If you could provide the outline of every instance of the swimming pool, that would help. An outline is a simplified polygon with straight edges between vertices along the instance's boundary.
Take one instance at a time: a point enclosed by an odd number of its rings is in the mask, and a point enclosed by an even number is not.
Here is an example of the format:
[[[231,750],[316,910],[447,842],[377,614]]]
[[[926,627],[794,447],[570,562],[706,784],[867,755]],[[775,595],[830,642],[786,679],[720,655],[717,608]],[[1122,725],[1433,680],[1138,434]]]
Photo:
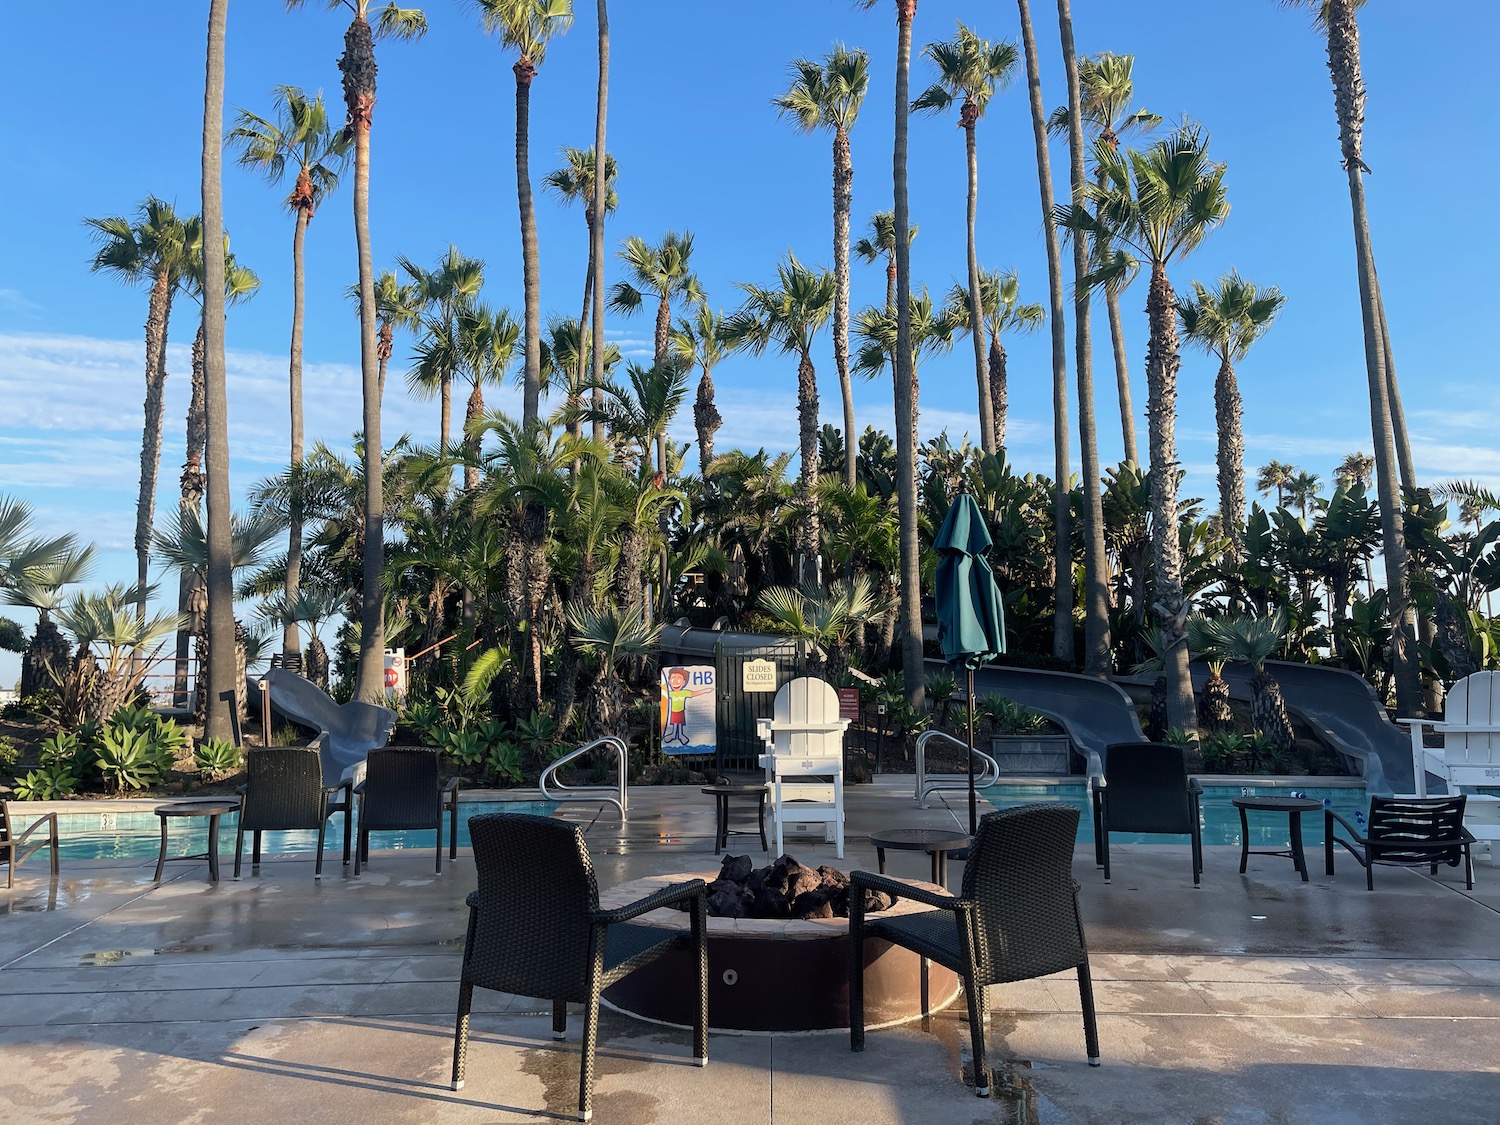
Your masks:
[[[1240,813],[1230,802],[1240,795],[1289,796],[1294,788],[1257,783],[1249,777],[1243,785],[1205,785],[1199,807],[1204,845],[1239,845],[1241,841]],[[1082,778],[1076,781],[1042,784],[997,784],[981,791],[996,809],[1034,803],[1063,802],[1080,809],[1078,841],[1093,843],[1092,805]],[[1295,787],[1297,794],[1324,802],[1351,821],[1363,817],[1369,803],[1364,788],[1356,786]],[[1283,814],[1250,812],[1250,845],[1252,849],[1287,847],[1289,818]],[[1188,843],[1187,836],[1111,832],[1111,840],[1120,843],[1162,844]],[[1323,816],[1304,814],[1302,821],[1303,842],[1308,849],[1323,842]],[[946,795],[950,805],[956,808],[964,799],[962,793]]]

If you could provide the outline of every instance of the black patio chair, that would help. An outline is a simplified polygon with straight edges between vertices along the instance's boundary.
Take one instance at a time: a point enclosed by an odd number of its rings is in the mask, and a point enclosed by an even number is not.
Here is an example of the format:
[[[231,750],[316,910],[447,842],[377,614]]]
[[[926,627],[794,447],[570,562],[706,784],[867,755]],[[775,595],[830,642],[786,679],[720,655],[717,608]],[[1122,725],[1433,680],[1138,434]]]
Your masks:
[[[336,812],[345,812],[343,862],[350,863],[352,831],[352,782],[345,781],[333,786],[324,785],[321,757],[316,749],[305,747],[264,747],[246,751],[246,783],[239,788],[240,804],[235,852],[234,879],[240,879],[244,833],[252,832],[252,873],[260,866],[262,832],[317,829],[318,843],[315,878],[321,878],[327,819]]]
[[[1152,834],[1181,834],[1190,836],[1194,886],[1200,886],[1203,867],[1200,809],[1202,788],[1197,779],[1188,775],[1183,750],[1170,745],[1153,743],[1120,743],[1107,746],[1104,775],[1093,787],[1096,863],[1103,868],[1105,883],[1111,882],[1109,835],[1112,831]]]
[[[1097,1025],[1086,943],[1071,870],[1079,817],[1078,809],[1063,804],[1035,804],[994,812],[982,818],[965,867],[961,894],[956,897],[926,890],[888,877],[861,871],[851,873],[849,1010],[851,1050],[863,1051],[865,1043],[863,988],[865,940],[877,937],[917,952],[925,961],[932,960],[961,976],[968,1007],[977,1095],[990,1096],[991,1076],[986,1053],[984,1025],[988,1017],[987,986],[1044,976],[1076,968],[1089,1066],[1100,1065]],[[937,908],[927,912],[893,916],[864,913],[864,892],[876,890]]]
[[[466,897],[470,912],[459,991],[451,1088],[463,1087],[472,996],[475,986],[553,1002],[553,1038],[565,1038],[568,1001],[584,1004],[578,1119],[590,1121],[600,996],[607,986],[673,948],[688,948],[696,953],[698,1001],[695,1013],[693,1051],[698,1066],[707,1065],[707,900],[705,883],[697,878],[673,885],[630,905],[612,910],[599,909],[597,884],[582,831],[575,825],[526,814],[484,814],[468,820],[479,888]],[[690,933],[629,923],[644,913],[690,900]]]
[[[24,859],[44,848],[51,848],[50,869],[51,878],[56,879],[59,874],[59,847],[57,814],[52,812],[37,815],[33,823],[19,832],[12,821],[11,802],[0,800],[0,863],[5,863],[7,876],[7,889],[13,889],[15,870]],[[30,844],[26,841],[44,825],[48,831],[45,837]]]
[[[1430,866],[1431,874],[1436,875],[1440,864],[1465,867],[1466,889],[1473,889],[1472,844],[1475,838],[1463,824],[1466,795],[1437,798],[1372,797],[1364,833],[1333,809],[1325,807],[1325,874],[1334,875],[1334,843],[1344,847],[1366,870],[1367,890],[1373,891],[1373,866],[1378,863],[1401,866]],[[1351,839],[1335,838],[1337,825],[1342,825]]]
[[[358,817],[354,869],[356,876],[369,861],[369,839],[371,831],[437,830],[436,872],[440,874],[443,854],[443,813],[449,814],[449,858],[456,860],[458,777],[453,777],[445,786],[439,784],[439,762],[436,750],[417,747],[397,747],[372,751],[367,755],[365,779],[352,790],[357,800]]]

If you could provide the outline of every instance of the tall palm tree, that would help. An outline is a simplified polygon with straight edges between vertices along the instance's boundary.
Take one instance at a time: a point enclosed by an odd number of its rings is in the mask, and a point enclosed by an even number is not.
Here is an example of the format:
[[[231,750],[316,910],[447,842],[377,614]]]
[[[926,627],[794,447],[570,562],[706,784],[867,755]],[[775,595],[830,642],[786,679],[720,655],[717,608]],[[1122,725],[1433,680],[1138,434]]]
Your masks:
[[[979,304],[983,319],[979,337],[982,342],[987,334],[988,392],[993,411],[996,448],[1004,448],[1008,405],[1007,356],[1001,338],[1007,332],[1026,334],[1037,330],[1044,324],[1046,315],[1041,304],[1020,302],[1017,272],[980,271]],[[945,314],[957,329],[971,332],[972,296],[967,286],[956,283],[948,292]]]
[[[189,221],[177,216],[173,205],[150,195],[139,205],[135,223],[122,216],[85,219],[99,245],[90,269],[111,273],[127,284],[149,283],[146,340],[144,422],[134,544],[137,558],[137,590],[142,593],[148,589],[150,542],[162,440],[167,338],[173,298],[185,280],[191,240]],[[143,618],[147,607],[141,602],[137,613]]]
[[[1017,0],[1020,18],[1048,265],[1054,432],[1054,539],[1055,543],[1053,655],[1070,663],[1074,657],[1073,590],[1071,547],[1071,519],[1068,402],[1064,293],[1060,244],[1054,210],[1055,199],[1047,141],[1047,121],[1041,89],[1038,54],[1028,0]]]
[[[760,354],[773,342],[781,353],[798,355],[797,393],[801,460],[799,479],[799,499],[804,508],[801,531],[801,567],[803,584],[817,579],[820,538],[818,519],[818,393],[811,353],[813,339],[827,323],[834,308],[835,283],[828,271],[806,267],[791,252],[778,266],[778,287],[768,288],[741,282],[746,298],[741,308],[724,321],[723,336],[731,346]]]
[[[1284,4],[1312,8],[1327,41],[1328,66],[1333,82],[1343,168],[1348,180],[1362,318],[1377,485],[1392,634],[1392,648],[1398,711],[1403,715],[1415,715],[1422,704],[1398,472],[1393,403],[1400,404],[1391,379],[1383,322],[1383,307],[1375,265],[1362,174],[1369,169],[1361,157],[1366,90],[1362,78],[1356,10],[1364,0],[1283,0]]]
[[[529,111],[531,87],[552,36],[566,32],[572,21],[572,0],[473,0],[486,33],[498,33],[502,47],[515,50],[519,56],[513,66],[516,85],[515,143],[517,187],[523,257],[525,360],[522,424],[529,426],[538,422],[541,379],[540,349],[541,331],[539,257],[533,195],[529,171]]]
[[[587,336],[592,302],[595,269],[594,254],[594,218],[592,205],[594,196],[596,167],[595,150],[563,147],[564,165],[544,177],[543,186],[554,192],[566,206],[577,200],[583,204],[589,242],[589,255],[583,295],[583,307],[577,323],[580,336]],[[618,171],[615,158],[606,152],[603,209],[607,216],[618,207],[618,196],[614,186]],[[576,369],[570,380],[573,386],[582,387],[588,380],[585,370],[590,357],[580,349],[575,361]]]
[[[329,8],[349,7],[355,15],[345,34],[345,49],[338,61],[346,104],[345,134],[353,136],[354,152],[353,206],[359,275],[361,338],[362,425],[364,466],[366,534],[364,538],[357,697],[376,703],[384,699],[384,629],[382,579],[384,556],[384,509],[381,425],[381,383],[373,259],[369,231],[370,137],[376,93],[375,39],[385,37],[411,41],[426,33],[426,16],[417,8],[399,8],[393,1],[378,11],[374,29],[367,20],[371,0],[328,0]],[[308,0],[286,0],[290,8],[299,8]]]
[[[1116,246],[1110,257],[1088,276],[1090,287],[1103,284],[1120,271],[1129,251],[1152,268],[1147,307],[1150,328],[1147,365],[1151,498],[1155,607],[1161,620],[1169,726],[1191,732],[1197,728],[1186,640],[1186,620],[1191,608],[1184,593],[1177,504],[1178,468],[1175,444],[1176,380],[1180,364],[1175,295],[1166,270],[1173,261],[1191,252],[1228,215],[1223,166],[1209,161],[1206,136],[1198,126],[1187,123],[1144,151],[1121,154],[1096,145],[1096,157],[1105,168],[1103,186],[1089,185],[1095,210],[1080,206],[1059,207],[1059,220],[1079,239],[1103,230]]]
[[[470,382],[471,390],[466,405],[463,446],[465,450],[464,489],[471,492],[478,487],[480,476],[478,460],[480,441],[479,426],[485,412],[483,385],[501,386],[515,354],[521,335],[521,328],[506,309],[492,309],[480,302],[472,302],[460,310],[457,319],[457,348],[460,373]]]
[[[415,356],[416,364],[408,373],[408,388],[416,397],[430,398],[435,394],[440,400],[440,448],[445,451],[451,447],[451,384],[460,364],[458,320],[461,313],[476,300],[483,283],[485,264],[482,259],[466,257],[451,243],[448,250],[431,271],[404,257],[397,258],[399,267],[408,275],[415,296],[416,322],[424,333]]]
[[[293,312],[289,354],[290,465],[301,466],[304,450],[304,426],[302,392],[303,342],[305,280],[304,249],[306,230],[323,198],[336,188],[340,172],[349,159],[349,142],[340,131],[333,130],[328,120],[321,91],[311,99],[297,86],[280,86],[275,93],[275,121],[241,110],[227,141],[240,151],[239,164],[262,172],[273,186],[281,183],[289,169],[295,169],[294,186],[284,203],[295,216],[293,246]],[[300,578],[303,526],[301,503],[293,497],[284,595],[289,605],[296,601]],[[284,653],[300,655],[300,632],[296,620],[286,619],[282,643]]]
[[[604,229],[606,213],[606,184],[604,179],[596,177],[590,208],[590,259],[592,266],[593,319],[597,329],[591,339],[591,383],[601,385],[605,378],[605,363],[603,322],[605,305],[604,282]],[[598,66],[594,152],[605,152],[609,58],[609,27],[606,0],[597,0],[597,44]],[[603,441],[603,422],[595,422],[592,437],[597,441]]]
[[[942,112],[959,102],[959,124],[964,130],[967,161],[967,265],[971,323],[982,323],[980,270],[976,242],[978,178],[976,127],[994,93],[1010,83],[1019,55],[1013,43],[984,41],[960,21],[954,40],[930,43],[922,51],[937,70],[937,80],[912,102],[913,111]],[[986,361],[986,353],[982,333],[972,333],[981,442],[983,450],[992,454],[998,449]]]
[[[1134,97],[1133,72],[1134,56],[1106,53],[1077,59],[1082,121],[1095,141],[1117,151],[1121,139],[1129,134],[1150,131],[1161,123],[1161,117],[1144,109],[1130,108]],[[1120,408],[1125,457],[1131,463],[1138,463],[1138,456],[1129,372],[1123,336],[1123,321],[1120,311],[1120,295],[1134,277],[1134,271],[1130,271],[1104,290],[1106,308],[1109,320]],[[1049,132],[1069,132],[1071,128],[1070,105],[1054,111],[1048,123]],[[1094,246],[1096,255],[1107,255],[1110,247],[1105,243]]]
[[[1285,495],[1287,486],[1296,474],[1297,470],[1295,466],[1273,459],[1259,469],[1255,487],[1260,494],[1267,495],[1274,490],[1277,496],[1277,508],[1285,507]]]
[[[1320,476],[1306,471],[1300,471],[1286,484],[1286,494],[1288,503],[1297,507],[1304,522],[1308,519],[1311,506],[1316,501],[1321,482]]]
[[[896,332],[892,352],[894,403],[897,455],[897,487],[901,536],[901,592],[902,666],[907,702],[916,708],[923,703],[925,681],[921,613],[921,581],[918,533],[917,456],[917,425],[919,394],[916,381],[911,316],[910,227],[907,160],[909,128],[911,47],[917,0],[895,0],[898,31],[896,55],[893,167],[893,230],[896,282],[892,306]],[[862,9],[874,8],[881,0],[857,0]],[[852,449],[853,434],[846,438]]]
[[[634,442],[639,450],[641,464],[652,465],[664,484],[672,469],[668,455],[667,430],[687,397],[687,364],[670,358],[667,364],[646,366],[632,363],[626,367],[626,385],[606,384],[604,410],[609,430],[619,441]]]
[[[653,363],[664,366],[670,357],[671,312],[673,303],[703,303],[706,298],[698,278],[691,270],[690,263],[694,242],[692,232],[677,233],[668,230],[659,244],[652,246],[636,235],[623,240],[619,255],[630,273],[630,279],[617,282],[610,288],[608,308],[628,317],[642,307],[648,294],[657,297],[653,343]]]
[[[700,375],[693,411],[700,455],[700,474],[707,480],[713,456],[713,436],[722,425],[722,418],[715,404],[711,370],[728,354],[729,345],[724,336],[724,315],[704,302],[697,306],[692,316],[679,319],[671,338],[673,352],[689,369],[696,364]]]
[[[1367,488],[1371,481],[1374,468],[1374,457],[1359,451],[1346,455],[1334,472],[1335,480],[1350,487],[1356,484],[1363,488]]]
[[[854,244],[853,253],[863,261],[872,264],[884,258],[886,269],[887,291],[886,307],[891,310],[895,309],[896,276],[896,264],[894,222],[894,212],[882,211],[872,214],[868,227],[869,234]],[[908,230],[908,243],[916,237],[919,227],[913,223]]]
[[[1177,302],[1182,337],[1220,360],[1214,394],[1218,440],[1217,462],[1221,529],[1236,562],[1243,557],[1244,521],[1244,443],[1242,425],[1242,404],[1234,368],[1269,327],[1286,301],[1279,288],[1259,289],[1232,271],[1212,291],[1194,280],[1194,297]]]
[[[393,270],[384,270],[375,279],[375,298],[377,325],[377,380],[379,393],[382,400],[388,365],[394,350],[394,333],[397,328],[415,328],[420,324],[421,296],[419,289],[414,284],[403,284]],[[350,295],[358,306],[358,284],[350,287]]]
[[[791,66],[792,82],[786,93],[772,101],[780,113],[791,118],[800,130],[810,133],[821,127],[833,130],[834,239],[833,243],[835,296],[833,318],[835,362],[841,390],[846,445],[852,445],[856,436],[849,358],[849,217],[851,208],[853,168],[849,136],[868,88],[869,75],[868,54],[862,50],[849,51],[840,43],[820,62],[800,57]],[[845,484],[852,489],[855,482],[855,458],[845,455]]]

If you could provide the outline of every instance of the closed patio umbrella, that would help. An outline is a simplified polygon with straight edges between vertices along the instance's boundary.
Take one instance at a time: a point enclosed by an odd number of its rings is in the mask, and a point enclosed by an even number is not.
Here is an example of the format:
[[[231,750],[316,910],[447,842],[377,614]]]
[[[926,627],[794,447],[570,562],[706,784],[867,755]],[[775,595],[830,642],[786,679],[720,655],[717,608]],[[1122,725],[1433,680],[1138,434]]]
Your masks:
[[[1005,651],[1003,602],[992,571],[984,555],[993,543],[979,506],[971,495],[964,493],[956,497],[933,544],[941,556],[936,575],[936,611],[941,649],[948,664],[965,671],[968,703],[967,720],[969,800],[969,834],[977,832],[977,797],[974,781],[974,670]]]

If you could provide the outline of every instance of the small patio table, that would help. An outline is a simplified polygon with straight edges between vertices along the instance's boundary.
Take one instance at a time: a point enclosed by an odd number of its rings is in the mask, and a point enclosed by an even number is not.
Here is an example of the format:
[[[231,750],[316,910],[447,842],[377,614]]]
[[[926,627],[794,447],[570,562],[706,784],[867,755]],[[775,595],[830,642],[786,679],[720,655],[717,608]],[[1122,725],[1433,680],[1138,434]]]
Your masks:
[[[758,806],[758,828],[763,851],[770,852],[765,830],[765,816],[768,788],[765,784],[728,782],[722,781],[713,785],[702,787],[701,793],[714,796],[716,804],[716,823],[715,852],[716,856],[727,849],[728,835],[755,835],[756,833],[746,830],[734,830],[729,828],[729,799],[734,796],[755,796]]]
[[[165,864],[168,860],[168,823],[174,819],[208,817],[207,852],[170,858],[174,861],[181,860],[207,860],[210,880],[217,883],[219,879],[218,848],[219,822],[222,815],[239,811],[239,801],[194,802],[181,802],[159,806],[155,811],[160,821],[161,846],[154,877],[155,882],[161,882]]]
[[[1320,811],[1323,807],[1320,801],[1308,798],[1272,796],[1262,797],[1241,796],[1232,799],[1232,803],[1239,811],[1242,827],[1240,873],[1245,874],[1248,857],[1253,852],[1249,847],[1248,811],[1285,812],[1289,820],[1289,849],[1269,850],[1255,850],[1253,854],[1290,857],[1305,883],[1309,878],[1302,842],[1300,819],[1302,813]]]
[[[870,843],[876,847],[879,874],[886,874],[886,849],[926,851],[931,859],[931,882],[947,888],[947,854],[967,847],[971,838],[962,831],[918,828],[896,828],[870,834]]]

